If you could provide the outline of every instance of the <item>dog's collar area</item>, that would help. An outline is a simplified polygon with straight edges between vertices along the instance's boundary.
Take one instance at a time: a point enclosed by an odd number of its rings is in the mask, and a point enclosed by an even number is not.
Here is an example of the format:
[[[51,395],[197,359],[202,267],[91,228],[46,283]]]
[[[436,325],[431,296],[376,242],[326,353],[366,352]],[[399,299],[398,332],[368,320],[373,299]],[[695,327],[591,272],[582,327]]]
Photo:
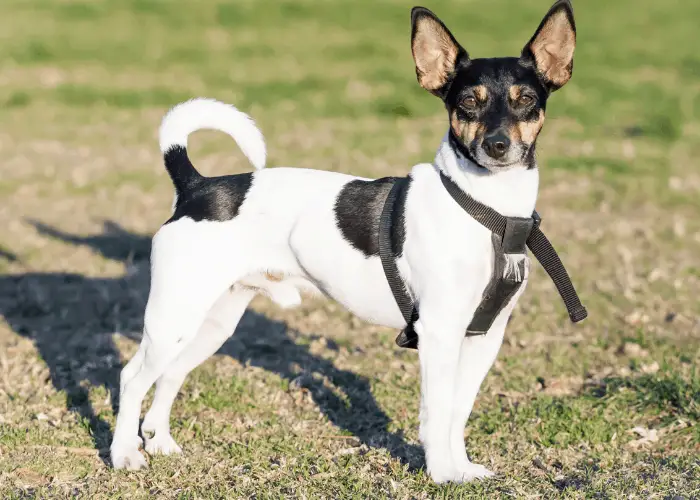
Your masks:
[[[531,218],[505,217],[492,208],[479,202],[460,189],[458,185],[444,173],[440,172],[442,183],[447,191],[456,203],[477,221],[492,232],[499,243],[502,254],[525,254],[523,241],[543,267],[554,283],[567,309],[571,321],[575,323],[587,318],[587,311],[581,303],[569,276],[557,253],[540,228],[541,217],[534,211]],[[391,234],[392,216],[399,193],[408,186],[408,178],[398,178],[387,196],[380,220],[379,229],[379,252],[386,277],[407,326],[396,339],[396,343],[401,347],[417,349],[418,337],[413,328],[413,324],[419,318],[418,307],[410,295],[396,265],[396,256],[391,253]],[[497,314],[514,291],[496,293],[500,296],[501,305],[488,302],[494,297],[489,288],[494,284],[492,279],[472,322],[467,329],[466,335],[476,335],[485,334]],[[489,309],[491,312],[486,319],[479,316],[483,309]]]

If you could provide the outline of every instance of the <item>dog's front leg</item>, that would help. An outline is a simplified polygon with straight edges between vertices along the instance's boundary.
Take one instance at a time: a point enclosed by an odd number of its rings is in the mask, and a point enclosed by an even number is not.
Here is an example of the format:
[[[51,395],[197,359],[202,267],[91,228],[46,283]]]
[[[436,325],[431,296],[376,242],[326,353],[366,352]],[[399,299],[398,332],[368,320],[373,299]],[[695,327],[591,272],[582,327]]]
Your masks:
[[[427,469],[434,481],[439,483],[461,479],[453,459],[450,446],[450,427],[454,406],[455,383],[459,364],[460,348],[464,335],[463,325],[451,318],[445,309],[433,309],[426,307],[421,312],[421,316],[414,326],[419,336],[419,352],[421,372],[420,439],[424,447]]]
[[[450,442],[453,461],[462,481],[468,481],[492,476],[493,472],[481,465],[472,463],[469,459],[466,451],[464,439],[464,430],[480,387],[485,377],[496,358],[502,342],[509,314],[501,313],[487,334],[482,336],[466,337],[462,340],[461,351],[459,357],[459,365],[456,376],[453,415],[451,425],[451,435]]]

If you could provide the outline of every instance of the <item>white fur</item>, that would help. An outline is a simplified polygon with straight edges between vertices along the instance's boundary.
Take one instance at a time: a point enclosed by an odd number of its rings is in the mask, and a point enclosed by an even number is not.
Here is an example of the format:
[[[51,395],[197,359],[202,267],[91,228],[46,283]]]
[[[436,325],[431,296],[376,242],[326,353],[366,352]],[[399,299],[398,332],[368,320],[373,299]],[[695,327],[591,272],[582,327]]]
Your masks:
[[[252,185],[236,218],[225,222],[195,221],[186,217],[162,227],[153,238],[151,290],[145,314],[142,347],[122,371],[120,405],[111,453],[114,467],[140,468],[147,465],[136,444],[140,404],[151,385],[157,381],[156,396],[143,424],[143,431],[154,431],[145,448],[150,452],[176,453],[181,451],[170,435],[168,419],[172,403],[187,373],[214,353],[233,331],[249,301],[257,291],[286,306],[299,304],[301,291],[323,292],[363,319],[394,328],[406,326],[386,280],[378,257],[366,257],[344,239],[335,221],[334,205],[341,188],[356,177],[323,171],[286,168],[255,171]],[[487,469],[468,460],[462,434],[480,386],[500,348],[507,320],[524,286],[497,317],[488,335],[468,338],[464,334],[492,272],[493,251],[490,232],[463,211],[449,195],[439,179],[441,169],[468,193],[506,216],[529,217],[534,209],[538,185],[538,171],[521,165],[499,173],[487,173],[455,154],[444,136],[433,164],[418,164],[410,171],[413,179],[406,200],[406,239],[398,267],[412,294],[420,300],[420,318],[414,327],[418,334],[421,371],[420,439],[425,447],[427,467],[435,481],[466,481],[493,475]],[[261,135],[247,117],[230,106],[206,100],[195,100],[178,106],[166,116],[161,131],[161,149],[186,142],[187,134],[201,127],[224,130],[236,139],[254,164],[265,153]]]
[[[196,130],[207,129],[216,130],[224,132],[233,138],[256,169],[264,168],[266,160],[266,148],[263,136],[251,117],[232,106],[213,99],[203,98],[196,98],[176,105],[168,112],[162,121],[159,133],[160,152],[164,153],[176,145],[187,147],[187,137]]]
[[[529,270],[529,262],[525,254],[505,254],[505,264],[502,277],[506,279],[509,275],[513,275],[514,281],[521,282],[527,277]],[[523,275],[520,270],[519,263],[525,260],[525,270]]]

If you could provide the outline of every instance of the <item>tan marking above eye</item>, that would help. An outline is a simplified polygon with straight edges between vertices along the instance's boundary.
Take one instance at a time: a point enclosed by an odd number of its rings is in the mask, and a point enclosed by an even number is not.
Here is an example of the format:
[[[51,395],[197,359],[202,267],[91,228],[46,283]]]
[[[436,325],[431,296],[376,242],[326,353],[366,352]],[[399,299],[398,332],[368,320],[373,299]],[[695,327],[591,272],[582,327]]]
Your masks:
[[[517,101],[517,100],[521,95],[522,91],[522,87],[519,85],[512,85],[509,89],[509,96],[512,101]]]
[[[512,103],[517,104],[524,105],[529,104],[535,100],[530,94],[526,94],[528,87],[518,85],[514,85],[509,88],[509,96]]]
[[[488,92],[486,86],[482,85],[480,85],[473,88],[474,95],[477,100],[483,102],[487,100],[488,96]]]
[[[488,97],[488,92],[485,86],[481,85],[472,88],[473,96],[469,95],[462,98],[459,104],[462,108],[468,109],[472,109],[476,108],[478,104],[486,101]]]

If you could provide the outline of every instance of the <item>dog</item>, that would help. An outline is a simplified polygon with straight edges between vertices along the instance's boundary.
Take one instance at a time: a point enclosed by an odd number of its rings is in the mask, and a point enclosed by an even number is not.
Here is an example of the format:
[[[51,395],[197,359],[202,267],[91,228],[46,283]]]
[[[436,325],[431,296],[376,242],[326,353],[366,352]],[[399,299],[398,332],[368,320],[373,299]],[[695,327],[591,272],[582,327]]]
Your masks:
[[[114,468],[140,469],[148,464],[140,452],[139,421],[142,399],[155,382],[155,398],[141,425],[147,454],[182,452],[169,433],[170,408],[188,373],[216,352],[232,333],[253,296],[263,293],[283,308],[300,304],[302,291],[328,296],[362,319],[396,329],[407,327],[380,263],[378,238],[380,214],[394,179],[371,180],[333,172],[290,168],[265,169],[266,151],[263,136],[250,117],[228,104],[201,98],[176,105],[163,119],[159,135],[165,166],[175,186],[173,213],[153,237],[151,288],[145,312],[143,339],[137,352],[121,372],[119,408],[110,456]],[[494,256],[491,232],[458,206],[440,181],[445,175],[465,193],[507,217],[530,217],[536,205],[539,177],[534,147],[544,121],[547,98],[571,78],[576,35],[572,6],[568,0],[559,0],[550,8],[519,57],[472,59],[439,18],[425,7],[412,8],[411,45],[418,83],[443,101],[450,122],[432,163],[414,165],[408,177],[408,187],[392,218],[392,250],[400,276],[421,310],[413,329],[418,336],[421,385],[419,438],[424,448],[427,470],[435,482],[464,482],[494,475],[485,467],[470,461],[465,448],[464,431],[479,389],[500,348],[509,317],[525,286],[521,287],[497,315],[486,335],[464,336],[491,276]],[[211,178],[198,174],[187,155],[187,136],[199,129],[215,129],[231,135],[255,168],[255,172]]]

